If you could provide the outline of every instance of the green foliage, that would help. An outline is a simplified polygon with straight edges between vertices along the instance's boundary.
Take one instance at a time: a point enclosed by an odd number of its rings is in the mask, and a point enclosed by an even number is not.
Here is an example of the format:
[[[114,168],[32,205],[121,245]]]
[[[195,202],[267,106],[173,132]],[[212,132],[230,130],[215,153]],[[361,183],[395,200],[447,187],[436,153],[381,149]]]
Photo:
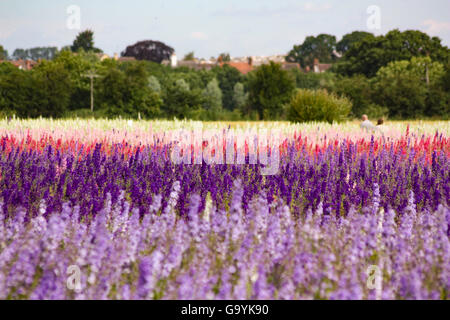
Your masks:
[[[295,83],[290,74],[286,71],[281,69],[281,65],[270,62],[270,64],[264,65],[261,66],[254,71],[248,74],[247,83],[249,95],[248,100],[248,108],[247,113],[250,114],[253,109],[258,113],[260,120],[269,119],[278,119],[282,116],[283,110],[283,106],[290,101],[292,93],[295,87]]]
[[[71,50],[74,52],[78,52],[82,49],[86,52],[92,51],[98,53],[102,52],[102,51],[94,46],[94,32],[91,30],[86,30],[84,31],[79,33],[74,41],[72,47],[71,45]]]
[[[209,111],[213,114],[217,114],[221,111],[222,107],[222,92],[219,87],[217,79],[214,78],[206,87],[203,91],[203,107],[204,109]]]
[[[193,61],[195,58],[194,52],[192,51],[188,53],[184,56],[183,60],[186,61]]]
[[[222,91],[223,97],[223,107],[228,110],[232,110],[237,107],[234,102],[233,98],[234,92],[234,86],[239,82],[243,82],[243,77],[241,73],[236,69],[226,64],[221,67],[217,67],[213,68],[211,72],[213,73],[219,82],[219,86]]]
[[[150,119],[159,116],[163,102],[159,94],[151,89],[148,81],[149,77],[143,62],[138,62],[130,64],[125,64],[119,69],[117,62],[111,60],[103,66],[102,75],[99,86],[99,99],[101,104],[101,108],[108,117],[126,116],[134,118],[138,118],[139,113],[144,118]]]
[[[34,47],[36,48],[26,49],[16,49],[13,54],[13,58],[17,60],[17,59],[21,59],[25,60],[30,59],[36,61],[40,59],[51,60],[55,58],[55,57],[58,53],[58,48],[56,47]]]
[[[377,113],[379,112],[372,108],[376,107],[370,105],[374,104],[372,100],[373,92],[372,86],[369,80],[365,76],[361,75],[357,75],[350,77],[342,77],[336,81],[333,91],[339,95],[343,95],[349,98],[353,102],[352,107],[351,114],[355,117],[360,118],[364,114],[371,115],[368,109],[370,108]]]
[[[442,62],[446,62],[449,56],[449,49],[441,44],[441,40],[436,37],[431,38],[426,34],[420,31],[413,30],[409,30],[402,32],[398,30],[393,30],[384,35],[373,37],[369,36],[364,38],[350,47],[346,52],[342,60],[335,66],[335,70],[342,75],[349,76],[356,74],[363,74],[369,77],[375,76],[378,70],[393,61],[409,60],[413,57],[428,56],[434,61]]]
[[[187,118],[201,108],[203,101],[202,97],[202,93],[200,89],[191,89],[188,83],[184,79],[180,79],[167,85],[163,98],[164,103],[163,107],[163,111],[164,117],[171,119],[175,117],[179,119]]]
[[[293,122],[325,121],[330,123],[344,121],[351,111],[352,104],[350,100],[344,97],[340,97],[333,93],[329,93],[325,90],[320,90],[298,89],[297,93],[292,98],[290,104],[288,115],[288,119]]]
[[[69,103],[72,89],[72,85],[69,72],[65,68],[63,64],[44,61],[33,70],[32,76],[34,83],[34,90],[35,94],[34,99],[36,104],[35,108],[39,111],[37,112],[44,117],[61,117],[67,110]],[[31,117],[39,115],[37,114],[30,114]]]
[[[9,52],[5,49],[4,48],[4,47],[0,45],[0,60],[7,60],[9,56],[8,53]]]
[[[304,89],[325,89],[330,90],[334,87],[336,80],[336,74],[329,72],[320,73],[316,73],[312,72],[306,73],[298,69],[293,69],[289,72],[294,76],[297,88]]]
[[[438,62],[434,62],[428,57],[418,58],[414,57],[408,61],[398,61],[389,63],[386,67],[381,68],[374,79],[374,90],[375,88],[374,101],[378,104],[389,108],[389,116],[397,118],[419,118],[425,116],[437,115],[443,117],[448,116],[448,97],[442,87],[442,80],[445,75],[444,66]]]
[[[148,81],[148,85],[150,89],[154,92],[158,93],[159,95],[161,92],[161,86],[159,80],[153,75],[149,77]]]
[[[43,62],[31,72],[20,70],[7,62],[0,65],[0,110],[6,113],[15,114],[19,117],[23,118],[43,116],[46,117],[59,117],[63,115],[67,109],[72,88],[69,74],[62,64],[50,62]]]
[[[227,62],[231,61],[231,58],[229,53],[221,53],[219,56],[219,60],[220,58],[223,62]]]
[[[362,31],[354,31],[343,36],[343,38],[338,42],[336,46],[336,50],[342,54],[344,54],[355,44],[363,40],[364,38],[369,37],[373,38],[375,36],[371,33]]]
[[[242,83],[239,82],[235,84],[233,92],[233,98],[234,104],[236,108],[235,110],[238,110],[243,111],[248,99],[248,93],[245,93],[244,86]]]
[[[327,63],[335,61],[333,53],[336,47],[336,37],[332,35],[326,34],[321,34],[316,37],[312,36],[306,37],[305,41],[300,45],[295,45],[288,55],[287,58],[288,61],[297,62],[303,67],[310,66],[308,67],[312,68],[314,64],[314,59],[318,59],[321,63]]]

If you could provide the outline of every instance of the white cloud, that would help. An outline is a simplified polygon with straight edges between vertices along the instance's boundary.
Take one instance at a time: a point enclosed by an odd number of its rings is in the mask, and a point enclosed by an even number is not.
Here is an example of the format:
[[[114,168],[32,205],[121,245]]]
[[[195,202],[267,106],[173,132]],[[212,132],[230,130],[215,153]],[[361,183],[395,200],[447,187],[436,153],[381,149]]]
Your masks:
[[[426,19],[428,20],[423,21],[422,25],[427,26],[428,26],[427,30],[427,33],[434,34],[434,35],[449,31],[450,31],[450,22],[441,22],[436,20],[430,19]]]
[[[196,31],[198,32],[193,32],[190,34],[191,38],[199,40],[205,40],[209,37],[203,32],[200,32]]]

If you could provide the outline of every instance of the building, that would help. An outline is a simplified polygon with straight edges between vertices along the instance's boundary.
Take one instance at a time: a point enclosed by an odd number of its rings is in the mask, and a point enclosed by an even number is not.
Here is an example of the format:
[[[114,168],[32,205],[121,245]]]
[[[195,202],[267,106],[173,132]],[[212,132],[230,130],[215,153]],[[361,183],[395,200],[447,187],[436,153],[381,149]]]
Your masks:
[[[38,62],[31,60],[24,60],[21,59],[17,60],[13,60],[15,61],[7,60],[0,60],[0,63],[7,62],[12,64],[18,68],[18,69],[28,71],[33,69],[38,63]]]
[[[222,56],[217,59],[211,58],[210,60],[198,59],[177,61],[176,54],[174,53],[169,60],[162,61],[162,64],[166,65],[170,65],[173,67],[187,67],[196,70],[210,70],[215,67],[218,66],[228,65],[236,69],[243,74],[246,75],[257,67],[266,64],[268,64],[272,61],[281,65],[283,70],[300,69],[299,63],[285,62],[286,55],[260,56],[253,56],[233,58],[229,61],[223,61]]]
[[[329,64],[319,63],[319,61],[316,57],[314,60],[313,72],[314,71],[316,73],[322,73],[328,70],[332,67],[332,64]]]

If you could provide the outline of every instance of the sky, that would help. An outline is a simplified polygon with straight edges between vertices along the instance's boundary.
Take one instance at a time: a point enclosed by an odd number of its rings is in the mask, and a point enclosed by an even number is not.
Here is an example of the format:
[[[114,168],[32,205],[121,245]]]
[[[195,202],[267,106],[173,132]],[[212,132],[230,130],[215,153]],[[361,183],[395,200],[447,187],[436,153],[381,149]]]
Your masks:
[[[179,58],[193,50],[196,57],[203,58],[217,57],[221,52],[227,52],[234,56],[286,54],[296,44],[301,44],[306,36],[327,33],[335,35],[338,40],[345,34],[355,30],[368,31],[377,34],[384,34],[395,28],[402,30],[417,29],[442,39],[443,45],[450,46],[450,0],[389,0],[318,0],[314,1],[280,0],[99,0],[0,0],[0,43],[11,53],[17,48],[29,48],[41,46],[55,46],[60,47],[71,44],[78,33],[86,29],[93,29],[95,36],[95,45],[110,55],[124,51],[126,47],[139,41],[148,39],[161,41],[174,48]],[[72,11],[68,13],[68,9],[75,5],[80,11],[80,29],[76,29],[77,15]],[[371,11],[370,6],[376,6],[376,11]]]

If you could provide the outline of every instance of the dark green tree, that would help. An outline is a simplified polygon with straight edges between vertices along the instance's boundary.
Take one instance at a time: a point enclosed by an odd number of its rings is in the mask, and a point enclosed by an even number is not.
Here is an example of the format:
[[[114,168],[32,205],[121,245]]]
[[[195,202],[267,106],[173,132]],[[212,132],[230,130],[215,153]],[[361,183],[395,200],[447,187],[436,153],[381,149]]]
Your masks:
[[[281,65],[270,61],[270,64],[262,65],[254,71],[248,74],[247,84],[249,95],[248,99],[249,113],[254,109],[258,114],[260,120],[271,119],[279,119],[283,114],[283,107],[290,101],[292,93],[295,87],[294,80],[287,71],[281,69]]]
[[[192,51],[188,53],[184,56],[183,60],[186,61],[193,61],[195,58],[194,52]]]
[[[354,31],[343,36],[343,38],[337,43],[336,48],[336,49],[339,53],[344,54],[355,44],[363,40],[364,38],[369,37],[373,37],[375,36],[371,33],[362,31]]]
[[[374,77],[378,70],[393,61],[409,60],[413,57],[428,56],[434,61],[446,63],[449,57],[449,49],[441,44],[441,40],[436,37],[431,38],[425,33],[415,30],[409,30],[402,32],[398,30],[392,30],[384,36],[370,37],[366,37],[349,48],[341,60],[335,67],[335,71],[343,75],[350,76],[356,74],[363,74],[368,77]]]
[[[18,48],[14,50],[12,57],[15,60],[23,60],[27,59],[28,54],[27,54],[26,50]]]
[[[229,53],[222,53],[219,55],[219,59],[223,60],[221,61],[223,62],[227,62],[231,61],[231,58]]]
[[[222,91],[223,95],[223,105],[224,109],[232,111],[236,106],[233,100],[234,90],[234,86],[239,82],[243,82],[243,77],[241,73],[236,69],[226,64],[221,67],[216,67],[212,69],[212,71],[219,82],[219,86]]]
[[[94,46],[94,33],[93,31],[89,29],[79,33],[74,41],[72,47],[71,45],[71,50],[74,52],[79,52],[81,49],[87,52],[91,51],[99,53],[102,52],[102,51]]]
[[[164,103],[163,108],[163,113],[164,117],[171,119],[175,117],[181,119],[188,118],[194,111],[200,110],[203,103],[202,92],[200,89],[190,89],[189,84],[183,79],[179,79],[167,85],[163,98]]]
[[[72,88],[72,84],[69,73],[62,64],[48,61],[44,61],[32,70],[32,74],[36,92],[36,102],[39,115],[33,115],[34,116],[52,117],[57,118],[63,116],[68,109]]]
[[[0,45],[0,60],[7,60],[9,56],[8,53],[9,52],[5,49],[4,48],[4,47]]]
[[[295,45],[286,57],[287,61],[296,62],[301,63],[299,64],[303,67],[309,66],[311,69],[314,64],[314,59],[318,59],[321,63],[329,63],[337,60],[333,53],[336,48],[336,37],[332,35],[326,34],[321,34],[316,37],[312,36],[308,36],[305,40],[301,45]]]

